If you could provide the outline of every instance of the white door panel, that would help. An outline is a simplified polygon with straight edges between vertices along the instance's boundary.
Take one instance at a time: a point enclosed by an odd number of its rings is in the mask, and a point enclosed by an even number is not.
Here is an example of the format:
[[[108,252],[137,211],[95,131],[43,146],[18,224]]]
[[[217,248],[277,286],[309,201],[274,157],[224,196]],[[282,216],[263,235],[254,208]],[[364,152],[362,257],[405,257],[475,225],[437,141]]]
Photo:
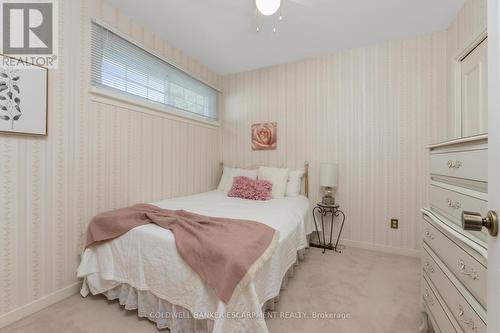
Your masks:
[[[489,151],[488,164],[489,174],[488,178],[489,186],[489,209],[493,210],[500,214],[500,54],[499,50],[500,42],[500,9],[498,0],[488,0],[488,29],[489,39],[488,56],[489,60],[488,69],[488,113]],[[488,249],[488,333],[496,333],[500,332],[500,241],[498,237],[495,238],[490,235]]]
[[[487,129],[487,66],[488,54],[487,39],[482,42],[461,61],[461,101],[462,123],[462,136],[466,137],[486,133]]]

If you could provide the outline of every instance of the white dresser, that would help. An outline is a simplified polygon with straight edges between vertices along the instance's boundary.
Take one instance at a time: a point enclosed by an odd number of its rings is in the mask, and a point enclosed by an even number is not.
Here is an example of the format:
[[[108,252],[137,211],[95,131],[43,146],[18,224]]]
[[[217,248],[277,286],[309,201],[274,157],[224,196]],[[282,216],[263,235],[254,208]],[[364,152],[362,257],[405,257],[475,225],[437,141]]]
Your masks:
[[[487,134],[429,146],[430,152],[430,164],[429,207],[422,209],[423,216],[422,299],[424,318],[436,332],[447,333],[459,332],[486,333],[487,257],[487,230],[477,231],[465,231],[462,227],[462,211],[470,211],[480,213],[485,217],[488,210],[487,193],[488,189],[487,150]],[[427,331],[425,321],[420,331]]]

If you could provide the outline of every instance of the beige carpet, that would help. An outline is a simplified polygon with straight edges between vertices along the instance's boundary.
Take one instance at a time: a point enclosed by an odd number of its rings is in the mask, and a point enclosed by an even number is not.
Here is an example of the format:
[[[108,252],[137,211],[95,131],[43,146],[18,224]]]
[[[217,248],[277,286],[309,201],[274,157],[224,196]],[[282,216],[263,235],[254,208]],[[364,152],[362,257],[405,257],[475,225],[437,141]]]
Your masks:
[[[377,333],[393,333],[417,332],[420,319],[419,295],[420,281],[420,260],[401,256],[387,254],[352,248],[346,248],[341,255],[330,251],[323,254],[317,249],[308,249],[305,259],[297,269],[286,290],[282,291],[281,299],[276,309],[278,318],[267,319],[269,331],[273,333],[286,332]],[[58,332],[70,333],[157,332],[156,327],[146,319],[137,319],[136,312],[123,310],[117,302],[110,302],[101,297],[88,297],[84,299],[76,295],[0,330],[0,333],[23,332],[51,333]],[[325,314],[329,318],[317,319],[287,319],[278,317],[287,315],[291,312],[305,312],[308,316]],[[337,314],[344,314],[346,319],[331,318]]]

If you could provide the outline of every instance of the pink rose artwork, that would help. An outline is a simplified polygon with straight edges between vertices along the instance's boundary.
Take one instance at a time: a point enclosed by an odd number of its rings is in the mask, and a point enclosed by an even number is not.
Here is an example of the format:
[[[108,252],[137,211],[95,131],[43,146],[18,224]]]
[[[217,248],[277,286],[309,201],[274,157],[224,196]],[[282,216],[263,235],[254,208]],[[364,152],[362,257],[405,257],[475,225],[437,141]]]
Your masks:
[[[262,123],[254,124],[251,126],[252,138],[251,136],[252,146],[252,150],[275,150],[277,147],[277,122],[269,122],[267,123]]]

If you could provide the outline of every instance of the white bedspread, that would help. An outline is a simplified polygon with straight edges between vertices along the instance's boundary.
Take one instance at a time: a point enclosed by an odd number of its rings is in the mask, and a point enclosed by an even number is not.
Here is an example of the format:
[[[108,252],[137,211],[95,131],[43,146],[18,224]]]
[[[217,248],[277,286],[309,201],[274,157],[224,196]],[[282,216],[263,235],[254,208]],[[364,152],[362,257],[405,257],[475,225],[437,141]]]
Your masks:
[[[237,297],[233,297],[227,305],[220,301],[198,276],[182,259],[177,252],[173,235],[170,231],[153,224],[138,227],[116,239],[93,247],[84,251],[77,275],[85,279],[81,291],[82,295],[102,293],[122,283],[126,283],[139,290],[146,290],[160,298],[189,310],[199,318],[215,318],[213,332],[268,332],[264,318],[257,316],[253,318],[251,313],[259,314],[263,303],[279,294],[282,279],[289,267],[295,263],[298,250],[305,248],[307,244],[306,235],[311,229],[308,217],[309,201],[303,196],[265,201],[255,201],[231,198],[219,191],[213,191],[191,196],[164,200],[153,204],[166,209],[182,209],[203,215],[252,220],[264,223],[280,231],[279,243],[272,257],[257,273],[253,281]]]

